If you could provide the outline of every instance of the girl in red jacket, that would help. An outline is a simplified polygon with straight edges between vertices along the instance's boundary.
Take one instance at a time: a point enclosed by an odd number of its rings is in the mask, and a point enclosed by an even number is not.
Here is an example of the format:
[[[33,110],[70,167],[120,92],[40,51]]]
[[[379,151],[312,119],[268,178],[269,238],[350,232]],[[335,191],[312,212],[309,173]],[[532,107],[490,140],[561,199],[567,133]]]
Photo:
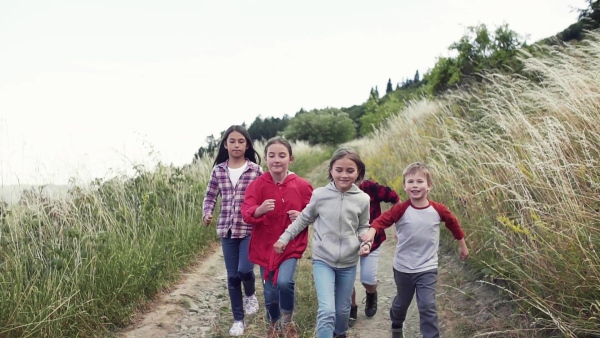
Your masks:
[[[249,259],[254,263],[259,265],[263,281],[265,305],[270,323],[266,338],[278,337],[279,320],[281,319],[281,326],[285,338],[298,338],[297,327],[292,320],[295,298],[295,282],[293,278],[297,262],[307,247],[308,241],[308,227],[304,230],[287,245],[285,251],[279,255],[273,250],[273,246],[287,227],[301,212],[310,200],[313,189],[310,183],[293,173],[288,171],[289,164],[294,160],[290,143],[282,137],[274,137],[269,140],[265,147],[265,155],[268,171],[256,179],[248,186],[242,206],[242,213],[244,221],[254,226],[252,232],[249,250]]]

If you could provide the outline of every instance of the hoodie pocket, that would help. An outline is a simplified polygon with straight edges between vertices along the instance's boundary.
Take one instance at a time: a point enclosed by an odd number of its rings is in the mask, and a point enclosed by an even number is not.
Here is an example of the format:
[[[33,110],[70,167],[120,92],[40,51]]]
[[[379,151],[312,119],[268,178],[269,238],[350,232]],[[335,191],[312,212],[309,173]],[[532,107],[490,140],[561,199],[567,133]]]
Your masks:
[[[316,257],[324,260],[329,263],[336,265],[341,264],[350,264],[356,262],[358,258],[359,242],[357,236],[352,236],[342,237],[334,235],[326,235],[322,238],[315,237],[315,243],[313,243],[313,252]]]

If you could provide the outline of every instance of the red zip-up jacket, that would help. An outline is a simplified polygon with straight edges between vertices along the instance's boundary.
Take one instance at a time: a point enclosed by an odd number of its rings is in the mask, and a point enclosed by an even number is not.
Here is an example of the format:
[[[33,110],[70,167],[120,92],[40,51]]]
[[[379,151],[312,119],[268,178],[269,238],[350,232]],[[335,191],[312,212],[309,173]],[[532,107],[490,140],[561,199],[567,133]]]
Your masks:
[[[292,173],[288,175],[282,184],[275,183],[269,171],[256,178],[247,188],[241,209],[244,222],[253,225],[249,249],[249,257],[250,261],[266,269],[263,279],[267,279],[270,272],[274,272],[273,282],[276,283],[278,269],[281,263],[290,258],[300,259],[308,244],[308,227],[304,230],[288,244],[282,254],[276,254],[273,246],[281,235],[292,222],[287,212],[291,210],[302,211],[309,202],[312,195],[313,187],[309,182]],[[254,217],[254,211],[267,199],[275,199],[275,209],[257,218]]]

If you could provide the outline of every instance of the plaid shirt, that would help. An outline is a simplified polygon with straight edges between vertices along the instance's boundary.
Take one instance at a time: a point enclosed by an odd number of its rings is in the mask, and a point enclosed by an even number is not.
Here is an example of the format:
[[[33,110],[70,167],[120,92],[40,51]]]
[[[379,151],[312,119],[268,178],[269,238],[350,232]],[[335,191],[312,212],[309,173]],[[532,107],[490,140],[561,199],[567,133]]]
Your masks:
[[[239,179],[235,187],[233,185],[230,179],[227,167],[229,161],[225,161],[215,166],[212,171],[203,203],[203,215],[212,215],[217,201],[217,197],[221,194],[221,208],[217,224],[217,234],[223,238],[227,237],[229,230],[231,230],[231,238],[243,238],[251,235],[252,226],[244,222],[241,213],[241,205],[244,199],[246,189],[251,182],[263,173],[262,168],[257,164],[251,161],[247,161],[248,166]]]
[[[358,187],[370,196],[370,216],[369,223],[371,224],[375,219],[381,215],[381,202],[385,202],[395,204],[400,202],[400,198],[394,190],[387,186],[381,185],[374,181],[370,180],[364,180]],[[386,239],[386,235],[384,230],[378,230],[375,236],[372,244],[371,251],[376,250]]]

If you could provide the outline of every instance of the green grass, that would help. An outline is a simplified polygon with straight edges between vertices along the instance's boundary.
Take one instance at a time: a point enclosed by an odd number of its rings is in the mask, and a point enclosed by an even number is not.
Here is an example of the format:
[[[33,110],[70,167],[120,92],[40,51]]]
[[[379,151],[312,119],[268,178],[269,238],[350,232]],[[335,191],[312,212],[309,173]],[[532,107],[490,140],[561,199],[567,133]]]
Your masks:
[[[158,167],[152,172],[141,171],[133,179],[117,178],[107,181],[97,181],[88,189],[74,188],[64,200],[50,200],[31,192],[17,205],[9,207],[0,219],[0,337],[93,337],[127,324],[134,310],[176,279],[180,270],[194,261],[203,248],[217,239],[214,229],[200,226],[202,198],[210,168],[208,162],[185,168]]]

